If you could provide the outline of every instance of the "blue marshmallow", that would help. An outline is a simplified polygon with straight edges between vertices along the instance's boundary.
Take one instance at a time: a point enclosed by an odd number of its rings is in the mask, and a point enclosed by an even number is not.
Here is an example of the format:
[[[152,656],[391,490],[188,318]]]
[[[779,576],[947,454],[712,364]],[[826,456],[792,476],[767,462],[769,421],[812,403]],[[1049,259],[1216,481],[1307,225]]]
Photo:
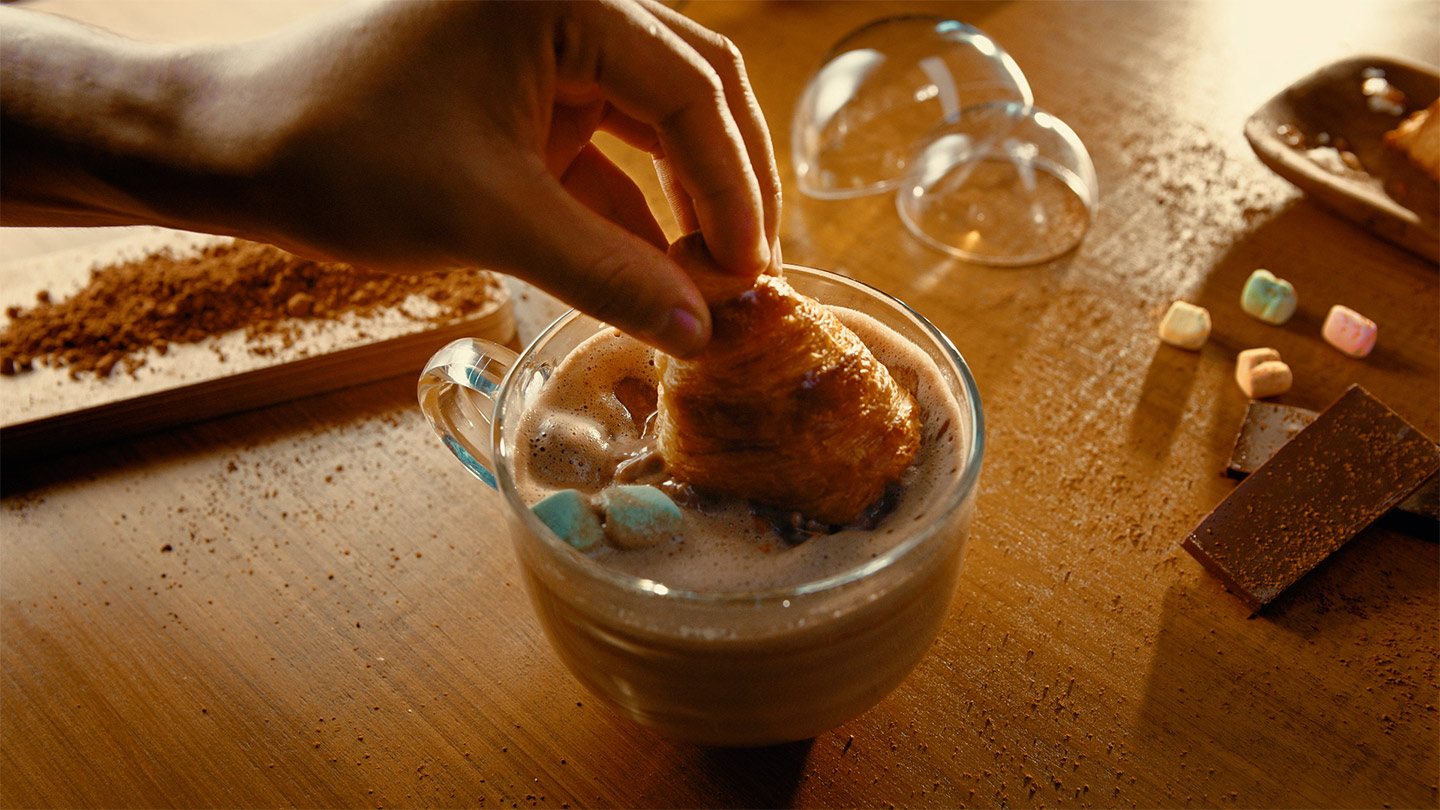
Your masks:
[[[605,488],[599,495],[599,501],[604,513],[604,532],[610,543],[621,548],[644,548],[675,537],[681,528],[683,516],[678,506],[658,488],[648,485],[622,485]]]
[[[1293,286],[1287,281],[1277,278],[1266,269],[1257,269],[1249,277],[1242,291],[1241,302],[1242,309],[1247,313],[1270,324],[1280,325],[1289,320],[1296,310],[1297,300]]]
[[[553,493],[532,506],[532,510],[541,521],[563,540],[578,550],[586,550],[604,539],[604,532],[599,519],[585,495],[574,489],[565,489]]]

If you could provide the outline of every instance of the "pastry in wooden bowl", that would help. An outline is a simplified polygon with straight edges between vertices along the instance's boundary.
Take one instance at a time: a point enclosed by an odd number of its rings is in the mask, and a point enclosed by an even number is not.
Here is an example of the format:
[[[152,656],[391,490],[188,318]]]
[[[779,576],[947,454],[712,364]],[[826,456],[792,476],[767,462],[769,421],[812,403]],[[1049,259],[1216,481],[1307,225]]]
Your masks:
[[[1414,112],[1396,127],[1384,134],[1382,140],[1387,155],[1384,160],[1385,191],[1398,202],[1413,211],[1433,227],[1440,212],[1440,99],[1425,108]]]
[[[1386,133],[1383,140],[1388,147],[1399,150],[1433,179],[1440,183],[1440,99],[1428,107],[1414,113],[1394,129]]]
[[[658,418],[658,447],[671,475],[699,490],[742,498],[826,524],[841,525],[856,521],[909,466],[919,446],[921,419],[914,397],[897,383],[864,343],[821,304],[796,292],[780,275],[762,275],[755,283],[717,275],[701,244],[683,243],[676,257],[697,279],[711,306],[714,338],[701,355],[685,360],[661,355]]]

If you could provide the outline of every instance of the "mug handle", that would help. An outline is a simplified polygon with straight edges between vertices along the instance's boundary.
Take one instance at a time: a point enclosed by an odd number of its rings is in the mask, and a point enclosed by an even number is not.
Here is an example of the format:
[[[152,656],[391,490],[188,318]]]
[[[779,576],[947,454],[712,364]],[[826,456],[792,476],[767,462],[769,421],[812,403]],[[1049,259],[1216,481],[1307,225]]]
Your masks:
[[[435,433],[468,470],[491,488],[498,488],[493,468],[492,419],[500,382],[519,357],[517,353],[495,342],[478,338],[462,338],[452,342],[435,353],[427,363],[417,384],[417,396],[421,410]]]

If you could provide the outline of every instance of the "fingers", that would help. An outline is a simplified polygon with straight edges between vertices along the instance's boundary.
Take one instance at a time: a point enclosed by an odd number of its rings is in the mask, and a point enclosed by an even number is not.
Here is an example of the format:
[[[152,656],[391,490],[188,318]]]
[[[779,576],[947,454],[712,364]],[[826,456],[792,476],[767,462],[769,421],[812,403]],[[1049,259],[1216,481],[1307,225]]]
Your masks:
[[[500,268],[525,279],[570,305],[604,321],[669,354],[682,358],[696,355],[710,339],[709,309],[696,286],[664,252],[667,240],[646,207],[642,192],[593,146],[583,150],[564,177],[564,188],[538,163],[500,181],[498,190],[504,199],[518,201],[504,216],[507,226],[505,253],[511,258]],[[494,255],[497,246],[492,240],[475,248]]]
[[[643,239],[660,251],[667,251],[669,244],[666,235],[651,211],[643,193],[630,177],[611,161],[594,144],[585,144],[561,177],[562,186],[592,211]]]
[[[778,247],[781,195],[781,186],[773,150],[773,144],[763,112],[753,92],[739,50],[726,38],[701,26],[678,12],[654,0],[638,0],[643,6],[673,30],[702,56],[715,69],[721,80],[730,112],[741,133],[749,159],[759,185],[767,242],[774,249]]]
[[[552,110],[549,130],[546,134],[545,157],[547,166],[552,175],[559,176],[564,173],[584,147],[589,144],[609,106],[601,98],[585,104],[571,104],[557,103]]]
[[[596,20],[558,40],[557,77],[563,82],[595,82],[620,112],[652,128],[676,181],[694,207],[695,215],[718,261],[730,271],[753,274],[768,265],[770,256],[765,206],[746,139],[730,109],[726,87],[716,68],[671,28],[637,5],[588,5],[576,6],[576,14],[597,14]]]
[[[597,128],[615,135],[632,147],[652,153],[656,174],[671,210],[680,226],[682,234],[700,230],[700,224],[693,201],[680,183],[664,154],[654,130],[650,127],[628,116],[612,107],[598,123]]]
[[[712,307],[734,299],[755,286],[755,280],[727,273],[715,261],[708,251],[701,232],[694,232],[684,235],[669,247],[668,254],[696,285],[706,302]]]
[[[700,223],[692,200],[676,178],[669,162],[661,157],[657,157],[654,161],[655,171],[670,208],[683,233],[699,232]]]

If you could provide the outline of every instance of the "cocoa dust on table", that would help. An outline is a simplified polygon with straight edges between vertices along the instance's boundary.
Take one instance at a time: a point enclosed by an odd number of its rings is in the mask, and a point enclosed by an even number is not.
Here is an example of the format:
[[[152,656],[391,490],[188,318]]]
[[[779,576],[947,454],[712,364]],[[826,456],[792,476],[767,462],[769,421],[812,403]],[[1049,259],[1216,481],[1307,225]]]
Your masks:
[[[0,335],[0,374],[11,375],[28,371],[38,364],[67,369],[73,378],[87,372],[106,378],[118,367],[131,374],[144,365],[147,349],[164,355],[170,345],[193,343],[241,329],[252,352],[262,355],[293,345],[305,321],[332,320],[349,314],[364,316],[395,308],[416,322],[441,323],[481,312],[501,296],[500,280],[486,271],[462,270],[414,275],[389,274],[345,264],[310,261],[266,244],[237,240],[209,246],[194,254],[163,252],[94,269],[88,284],[74,295],[56,302],[46,290],[38,292],[34,306],[8,308],[9,323]],[[436,306],[422,315],[402,308],[411,295],[430,299]]]

